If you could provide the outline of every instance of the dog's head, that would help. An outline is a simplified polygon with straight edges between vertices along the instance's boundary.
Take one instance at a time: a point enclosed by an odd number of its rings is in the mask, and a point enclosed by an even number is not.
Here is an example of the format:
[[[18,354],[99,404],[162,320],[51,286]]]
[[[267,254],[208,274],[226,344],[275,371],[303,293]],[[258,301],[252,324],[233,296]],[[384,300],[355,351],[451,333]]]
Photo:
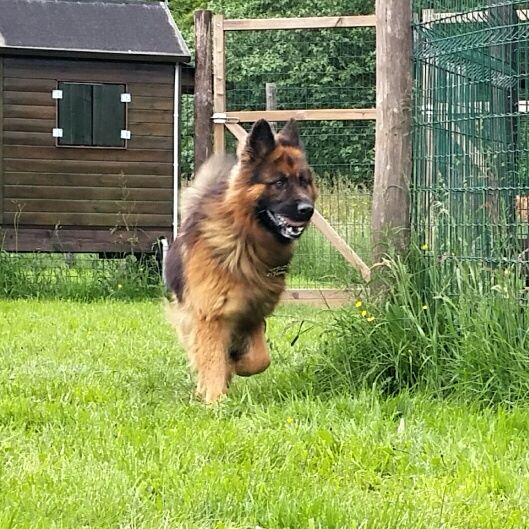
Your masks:
[[[261,226],[272,233],[282,242],[288,243],[300,237],[312,216],[317,192],[313,179],[313,174],[305,158],[305,154],[300,142],[297,126],[295,120],[290,120],[278,134],[274,135],[268,122],[263,119],[255,122],[240,153],[240,164],[242,172],[249,178],[254,202],[254,212]]]

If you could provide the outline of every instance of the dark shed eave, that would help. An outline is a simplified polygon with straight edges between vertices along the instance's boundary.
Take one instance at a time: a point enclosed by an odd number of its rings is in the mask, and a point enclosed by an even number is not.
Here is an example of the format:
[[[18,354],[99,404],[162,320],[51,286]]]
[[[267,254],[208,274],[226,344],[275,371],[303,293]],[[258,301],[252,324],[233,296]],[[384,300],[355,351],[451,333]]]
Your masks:
[[[39,57],[88,59],[111,60],[131,61],[140,62],[177,63],[187,63],[191,60],[189,55],[162,54],[160,53],[145,53],[132,52],[128,53],[93,50],[55,49],[24,47],[20,47],[0,46],[0,56],[10,55]]]
[[[180,62],[191,54],[176,24],[168,7],[163,1],[119,0],[0,0],[0,54],[2,48],[23,49],[64,52],[89,52],[114,54],[148,56],[164,58],[169,57],[180,57]]]

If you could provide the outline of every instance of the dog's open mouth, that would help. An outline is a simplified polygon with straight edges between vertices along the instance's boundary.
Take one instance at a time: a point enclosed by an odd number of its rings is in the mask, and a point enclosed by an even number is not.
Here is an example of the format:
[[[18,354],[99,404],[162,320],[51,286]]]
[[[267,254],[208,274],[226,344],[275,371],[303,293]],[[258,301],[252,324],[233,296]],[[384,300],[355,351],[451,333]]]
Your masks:
[[[266,211],[268,216],[280,232],[282,236],[288,239],[296,239],[300,237],[304,230],[307,224],[307,221],[296,221],[289,218],[280,214],[276,214],[267,209]]]

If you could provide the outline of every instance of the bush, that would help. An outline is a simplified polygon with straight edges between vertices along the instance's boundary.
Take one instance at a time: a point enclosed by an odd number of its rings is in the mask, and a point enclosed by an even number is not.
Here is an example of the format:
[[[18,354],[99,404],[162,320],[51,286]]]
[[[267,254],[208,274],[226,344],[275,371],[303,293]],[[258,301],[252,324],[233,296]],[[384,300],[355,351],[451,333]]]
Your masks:
[[[389,295],[383,303],[370,305],[366,300],[357,300],[355,307],[336,313],[331,340],[327,340],[328,364],[320,372],[320,381],[324,388],[331,389],[336,383],[352,387],[376,385],[391,393],[407,389],[424,389],[442,395],[454,392],[463,396],[492,402],[524,400],[529,394],[529,317],[528,308],[522,296],[522,280],[514,268],[485,271],[472,264],[456,262],[439,263],[416,253],[406,263],[396,259],[387,263],[387,282],[392,286]]]

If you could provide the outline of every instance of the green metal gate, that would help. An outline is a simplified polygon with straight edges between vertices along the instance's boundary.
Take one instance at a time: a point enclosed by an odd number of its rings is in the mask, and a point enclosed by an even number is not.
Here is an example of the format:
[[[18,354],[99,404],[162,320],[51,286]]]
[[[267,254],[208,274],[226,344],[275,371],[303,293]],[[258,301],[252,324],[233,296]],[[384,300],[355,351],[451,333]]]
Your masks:
[[[529,9],[524,9],[528,2],[488,0],[460,1],[430,2],[425,10],[423,2],[416,2],[414,55],[415,65],[413,208],[415,228],[423,242],[436,256],[493,263],[527,261],[529,206],[529,129],[527,125],[529,101]]]

